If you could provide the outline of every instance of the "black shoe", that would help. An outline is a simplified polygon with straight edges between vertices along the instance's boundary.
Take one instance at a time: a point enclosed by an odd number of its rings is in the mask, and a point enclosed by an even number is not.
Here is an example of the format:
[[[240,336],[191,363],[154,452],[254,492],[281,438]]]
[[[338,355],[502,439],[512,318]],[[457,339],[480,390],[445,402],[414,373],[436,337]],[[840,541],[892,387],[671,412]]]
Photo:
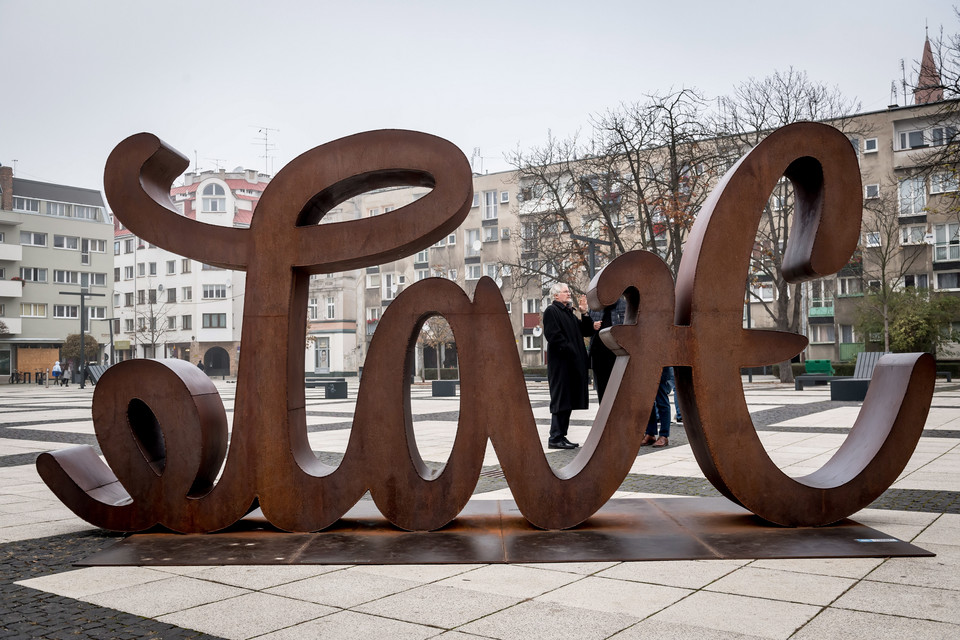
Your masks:
[[[683,420],[681,416],[677,416],[676,421],[678,423],[683,423]]]
[[[578,446],[568,441],[564,438],[552,441],[548,441],[548,449],[573,449]]]
[[[579,443],[575,443],[571,442],[565,437],[561,439],[566,443],[566,444],[571,445],[572,448],[576,448],[580,446]]]

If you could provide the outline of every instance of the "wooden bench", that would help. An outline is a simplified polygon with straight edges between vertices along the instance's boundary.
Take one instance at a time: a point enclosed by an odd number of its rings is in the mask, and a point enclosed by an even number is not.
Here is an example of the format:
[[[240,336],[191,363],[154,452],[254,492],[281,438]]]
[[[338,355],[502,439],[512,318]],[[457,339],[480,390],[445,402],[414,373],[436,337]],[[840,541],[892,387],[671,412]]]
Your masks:
[[[935,373],[937,377],[945,377],[947,382],[952,382],[952,373],[949,371],[943,370],[939,370]]]
[[[305,388],[324,388],[325,399],[347,399],[347,383],[344,377],[307,377],[305,380]]]
[[[853,376],[844,378],[836,378],[830,382],[831,394],[831,401],[864,401],[876,364],[879,359],[888,352],[862,352],[858,354]]]
[[[432,380],[432,397],[452,397],[456,396],[457,387],[461,381],[457,380]]]

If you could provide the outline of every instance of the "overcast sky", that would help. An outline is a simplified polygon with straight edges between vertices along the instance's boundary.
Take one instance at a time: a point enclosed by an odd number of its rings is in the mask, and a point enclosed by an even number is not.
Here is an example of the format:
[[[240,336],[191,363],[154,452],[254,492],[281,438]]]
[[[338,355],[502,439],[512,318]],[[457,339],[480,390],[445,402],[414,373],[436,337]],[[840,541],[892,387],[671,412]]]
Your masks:
[[[909,79],[921,54],[926,24],[932,36],[960,31],[950,0],[808,0],[804,3],[695,0],[679,3],[659,0],[433,1],[150,0],[0,0],[0,164],[16,166],[16,176],[101,190],[104,159],[120,140],[141,130],[155,133],[205,169],[247,167],[274,172],[302,151],[345,135],[378,128],[409,128],[451,139],[469,158],[478,146],[485,171],[507,170],[504,153],[543,143],[549,130],[561,137],[589,127],[589,116],[656,91],[694,87],[710,98],[729,93],[735,84],[793,66],[861,101],[865,111],[888,106],[891,82],[900,80],[900,60],[905,60]],[[259,130],[269,127],[269,166]]]

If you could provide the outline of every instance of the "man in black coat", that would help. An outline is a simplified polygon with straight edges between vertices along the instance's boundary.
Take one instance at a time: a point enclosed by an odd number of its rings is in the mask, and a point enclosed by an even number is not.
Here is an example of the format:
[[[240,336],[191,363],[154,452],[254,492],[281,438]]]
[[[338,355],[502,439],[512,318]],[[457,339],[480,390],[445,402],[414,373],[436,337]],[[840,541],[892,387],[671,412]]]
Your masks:
[[[547,352],[547,373],[551,400],[550,409],[552,416],[548,447],[552,449],[574,449],[580,444],[570,442],[566,437],[572,410],[589,408],[588,373],[589,361],[583,338],[592,335],[601,322],[594,322],[589,316],[585,297],[580,298],[581,319],[575,316],[571,303],[571,295],[567,284],[557,283],[549,290],[553,300],[543,313],[544,335],[548,341]]]

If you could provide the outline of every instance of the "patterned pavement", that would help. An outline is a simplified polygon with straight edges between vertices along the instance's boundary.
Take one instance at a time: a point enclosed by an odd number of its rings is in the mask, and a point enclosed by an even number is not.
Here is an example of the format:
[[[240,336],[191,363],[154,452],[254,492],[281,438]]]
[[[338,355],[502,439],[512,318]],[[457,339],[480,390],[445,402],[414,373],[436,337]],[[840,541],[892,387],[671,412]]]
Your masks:
[[[91,389],[0,386],[0,638],[234,638],[373,637],[475,639],[582,637],[587,638],[945,638],[960,636],[960,386],[939,382],[925,430],[912,460],[895,485],[855,520],[938,553],[936,558],[590,563],[535,565],[75,568],[70,564],[114,543],[120,536],[91,528],[59,503],[39,479],[32,464],[39,452],[76,444],[96,444],[90,413]],[[839,446],[858,412],[857,403],[830,403],[827,387],[799,391],[760,378],[745,387],[748,405],[764,445],[778,466],[795,476],[817,467]],[[680,426],[674,424],[670,448],[642,450],[617,496],[718,496],[698,469]],[[425,460],[441,465],[450,452],[459,406],[457,398],[430,398],[429,387],[416,386],[411,394],[417,443]],[[307,389],[309,439],[321,458],[334,463],[345,449],[357,389],[351,384],[349,401],[323,399],[322,390]],[[509,491],[491,450],[474,499],[510,499]],[[527,388],[542,437],[549,428],[547,385],[531,382]],[[598,407],[593,403],[588,411],[574,412],[570,439],[583,441]],[[235,386],[229,381],[216,382],[231,418]],[[554,467],[564,466],[573,452],[544,450]]]

